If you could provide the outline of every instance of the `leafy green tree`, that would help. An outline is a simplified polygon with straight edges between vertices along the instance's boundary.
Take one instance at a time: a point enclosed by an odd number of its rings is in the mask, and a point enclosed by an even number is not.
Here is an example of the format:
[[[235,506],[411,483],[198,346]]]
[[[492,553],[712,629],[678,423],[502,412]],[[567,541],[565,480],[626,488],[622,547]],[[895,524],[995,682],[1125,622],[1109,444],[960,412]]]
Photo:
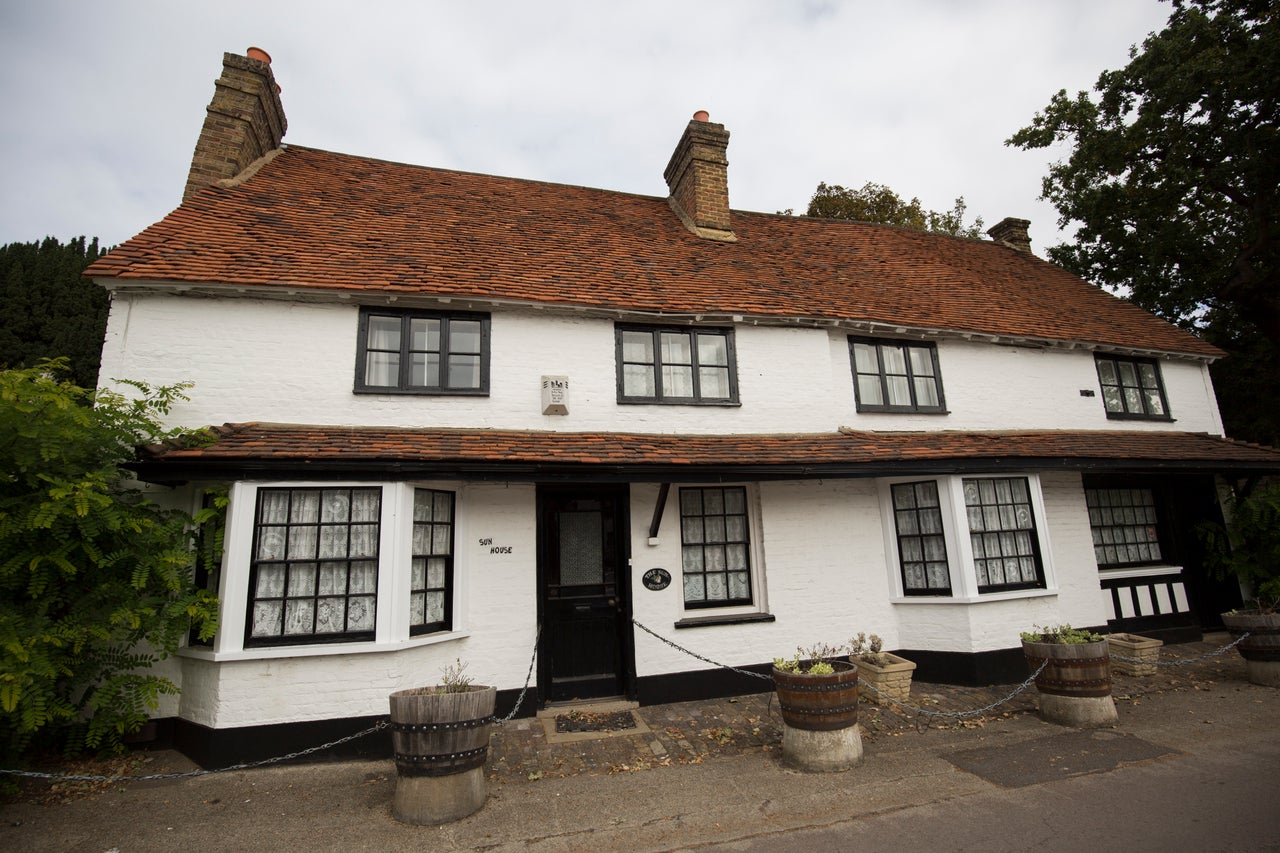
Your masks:
[[[173,652],[190,630],[207,639],[215,632],[217,599],[193,583],[194,539],[200,525],[218,525],[222,507],[215,506],[194,516],[157,506],[122,468],[135,458],[136,446],[178,437],[160,421],[175,401],[183,399],[183,386],[154,387],[130,382],[130,397],[111,391],[89,391],[63,379],[65,358],[28,368],[0,371],[0,758],[12,763],[31,745],[102,749],[118,748],[122,735],[141,727],[162,693],[176,693],[175,685],[147,669]],[[216,548],[218,536],[205,538]]]
[[[1073,242],[1048,249],[1049,258],[1093,282],[1127,293],[1134,302],[1170,320],[1250,353],[1215,365],[1215,378],[1223,388],[1247,380],[1236,373],[1262,367],[1272,394],[1223,406],[1225,418],[1240,404],[1239,423],[1247,423],[1261,400],[1273,408],[1280,350],[1280,107],[1280,6],[1272,0],[1175,0],[1167,26],[1132,50],[1129,64],[1117,71],[1103,71],[1091,93],[1059,91],[1042,112],[1007,141],[1028,151],[1068,143],[1070,155],[1051,165],[1043,184],[1044,197],[1057,207],[1060,226],[1078,225]],[[1278,428],[1274,415],[1262,432],[1243,436],[1274,442]]]
[[[899,226],[917,230],[973,238],[981,238],[983,222],[980,216],[970,225],[963,224],[967,206],[962,196],[956,199],[954,207],[950,211],[942,212],[926,210],[916,196],[907,202],[886,185],[869,182],[859,189],[849,189],[839,185],[828,185],[824,181],[818,185],[809,203],[806,216],[830,218]]]
[[[30,366],[45,358],[68,357],[71,366],[73,382],[89,388],[96,384],[108,308],[108,295],[103,289],[81,277],[85,268],[102,254],[96,238],[88,242],[81,236],[64,244],[50,237],[41,242],[11,243],[0,247],[0,366]]]

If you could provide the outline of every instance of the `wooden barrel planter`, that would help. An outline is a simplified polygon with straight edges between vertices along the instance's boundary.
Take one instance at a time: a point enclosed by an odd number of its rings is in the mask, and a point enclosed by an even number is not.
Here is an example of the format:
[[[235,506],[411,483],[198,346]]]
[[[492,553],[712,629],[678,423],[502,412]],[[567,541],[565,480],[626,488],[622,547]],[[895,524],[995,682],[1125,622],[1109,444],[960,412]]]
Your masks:
[[[858,667],[852,663],[833,660],[834,673],[815,675],[793,673],[773,668],[773,676],[783,722],[783,759],[789,764],[803,770],[820,771],[838,771],[848,769],[862,758],[862,743],[857,725],[858,685]]]
[[[1112,697],[1112,684],[1108,644],[1105,640],[1087,643],[1051,643],[1022,641],[1024,655],[1032,674],[1046,664],[1035,680],[1040,696],[1041,715],[1048,721],[1071,726],[1095,726],[1116,723],[1118,717]]]
[[[1249,681],[1255,684],[1280,688],[1280,614],[1250,612],[1222,613],[1223,623],[1233,637],[1239,639],[1246,631],[1250,635],[1236,646],[1246,663]]]
[[[403,822],[422,825],[439,824],[459,819],[473,813],[483,806],[487,795],[484,772],[496,699],[496,688],[487,686],[470,686],[463,691],[443,693],[432,687],[419,688],[393,693],[390,698],[392,744],[397,773],[397,782],[392,809],[394,818]]]

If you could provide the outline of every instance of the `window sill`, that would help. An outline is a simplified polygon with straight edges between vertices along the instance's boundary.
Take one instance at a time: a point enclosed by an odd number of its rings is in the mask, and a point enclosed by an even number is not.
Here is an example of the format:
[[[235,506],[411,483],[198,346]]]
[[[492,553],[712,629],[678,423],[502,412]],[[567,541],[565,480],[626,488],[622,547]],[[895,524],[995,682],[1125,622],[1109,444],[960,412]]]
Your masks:
[[[1101,580],[1143,577],[1172,576],[1180,576],[1183,570],[1183,566],[1165,565],[1156,565],[1114,569],[1100,568],[1099,576]]]
[[[470,631],[452,631],[408,638],[390,642],[327,643],[308,645],[257,647],[232,651],[218,652],[206,647],[190,646],[179,649],[178,657],[215,662],[261,660],[326,656],[394,652],[412,648],[457,640],[470,636]]]
[[[709,400],[675,399],[619,398],[617,402],[620,405],[653,405],[676,406],[726,407],[741,407],[741,403],[737,400]]]
[[[892,598],[889,603],[896,605],[925,605],[929,606],[946,605],[971,605],[1002,601],[1050,597],[1058,595],[1058,589],[1032,589],[984,594],[976,597],[912,596],[904,596]]]
[[[859,414],[890,414],[931,415],[949,415],[950,411],[946,409],[932,409],[934,408],[923,409],[904,407],[889,408],[885,407],[864,407],[858,406],[855,411]]]
[[[1107,412],[1106,416],[1109,420],[1140,421],[1171,423],[1177,420],[1170,415],[1152,415],[1125,413]]]
[[[754,623],[766,623],[776,621],[775,616],[769,613],[748,613],[746,614],[724,614],[683,618],[674,623],[675,629],[681,629],[721,625],[730,625]]]
[[[359,395],[421,396],[454,396],[489,397],[489,389],[424,389],[381,387],[354,387],[353,393]]]

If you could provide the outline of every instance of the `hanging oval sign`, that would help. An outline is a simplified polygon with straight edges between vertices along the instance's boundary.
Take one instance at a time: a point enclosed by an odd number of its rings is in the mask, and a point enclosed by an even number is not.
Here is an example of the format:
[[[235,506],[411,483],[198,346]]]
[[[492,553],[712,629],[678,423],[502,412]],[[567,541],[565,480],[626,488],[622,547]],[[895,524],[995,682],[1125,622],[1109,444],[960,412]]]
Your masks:
[[[662,590],[668,587],[672,579],[671,575],[667,570],[660,568],[654,568],[645,572],[642,578],[643,585],[648,589],[654,591]]]

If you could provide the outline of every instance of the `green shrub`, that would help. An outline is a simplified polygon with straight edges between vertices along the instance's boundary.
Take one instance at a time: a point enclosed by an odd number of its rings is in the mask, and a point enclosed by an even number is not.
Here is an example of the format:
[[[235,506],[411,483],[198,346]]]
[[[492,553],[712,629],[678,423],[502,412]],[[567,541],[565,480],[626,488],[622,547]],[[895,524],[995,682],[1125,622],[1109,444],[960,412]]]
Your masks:
[[[151,665],[174,652],[188,632],[205,639],[213,636],[217,620],[217,598],[194,584],[194,538],[201,525],[216,526],[225,508],[225,495],[195,516],[157,506],[131,481],[124,466],[135,459],[136,447],[177,437],[161,423],[173,402],[184,399],[184,386],[158,387],[130,382],[131,397],[109,391],[89,391],[61,378],[67,363],[60,358],[28,369],[0,370],[0,759],[9,767],[31,746],[68,750],[120,750],[123,735],[141,728],[162,694],[177,693],[175,684],[150,672]],[[220,535],[204,537],[206,544],[220,542]]]

